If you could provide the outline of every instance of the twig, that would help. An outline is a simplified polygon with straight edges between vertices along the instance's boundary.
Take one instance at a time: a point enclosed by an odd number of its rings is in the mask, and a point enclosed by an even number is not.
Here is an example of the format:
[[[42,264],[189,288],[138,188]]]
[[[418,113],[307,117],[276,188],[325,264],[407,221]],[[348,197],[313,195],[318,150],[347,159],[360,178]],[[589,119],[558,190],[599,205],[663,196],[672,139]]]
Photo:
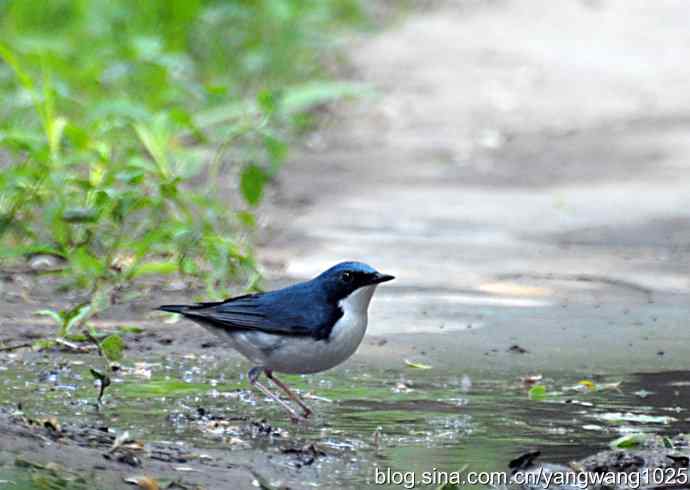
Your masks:
[[[55,338],[55,343],[62,346],[77,352],[88,352],[94,349],[93,347],[89,346],[84,346],[73,343],[61,338]]]
[[[32,347],[32,343],[22,343],[24,344],[19,344],[12,346],[6,346],[0,347],[0,352],[8,352],[27,347]]]

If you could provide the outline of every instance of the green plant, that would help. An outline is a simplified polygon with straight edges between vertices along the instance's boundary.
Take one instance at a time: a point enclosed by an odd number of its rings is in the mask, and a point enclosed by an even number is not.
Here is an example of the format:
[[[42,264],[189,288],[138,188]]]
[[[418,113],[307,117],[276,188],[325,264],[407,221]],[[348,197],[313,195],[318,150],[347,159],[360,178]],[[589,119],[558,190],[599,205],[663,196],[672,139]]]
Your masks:
[[[45,309],[37,311],[37,314],[47,316],[55,321],[58,329],[57,332],[57,337],[63,339],[71,339],[73,335],[73,329],[81,324],[88,316],[91,310],[91,305],[87,303],[83,303],[71,308],[64,310],[57,311]]]
[[[225,295],[231,282],[244,278],[246,287],[255,287],[258,276],[248,235],[254,222],[253,209],[261,202],[265,187],[285,160],[291,135],[303,129],[308,109],[329,100],[362,92],[358,86],[321,82],[321,60],[331,46],[332,29],[360,18],[355,0],[163,1],[56,0],[37,10],[31,1],[0,3],[0,95],[0,261],[11,262],[33,254],[49,254],[59,259],[64,286],[85,289],[94,301],[88,311],[93,313],[110,305],[109,291],[146,276],[176,274],[204,281],[210,295]],[[241,200],[224,198],[236,188]],[[61,331],[69,329],[61,316]]]

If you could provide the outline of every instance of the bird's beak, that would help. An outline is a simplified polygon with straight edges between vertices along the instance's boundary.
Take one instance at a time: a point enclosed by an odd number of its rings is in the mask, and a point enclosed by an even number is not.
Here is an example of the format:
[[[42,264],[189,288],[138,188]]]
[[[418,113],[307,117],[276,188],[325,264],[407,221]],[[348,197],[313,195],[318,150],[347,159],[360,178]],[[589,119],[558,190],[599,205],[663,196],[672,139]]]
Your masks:
[[[371,280],[371,284],[378,284],[389,281],[395,279],[395,277],[391,275],[383,274],[376,272],[373,276]]]

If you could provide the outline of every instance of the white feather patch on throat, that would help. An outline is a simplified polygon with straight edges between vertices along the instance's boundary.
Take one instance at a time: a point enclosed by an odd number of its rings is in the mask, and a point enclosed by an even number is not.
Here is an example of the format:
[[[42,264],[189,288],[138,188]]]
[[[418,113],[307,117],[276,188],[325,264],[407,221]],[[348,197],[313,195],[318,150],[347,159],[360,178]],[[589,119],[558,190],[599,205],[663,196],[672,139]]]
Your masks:
[[[343,313],[342,317],[335,324],[329,340],[337,343],[342,342],[346,344],[359,344],[366,330],[368,317],[367,311],[373,294],[376,288],[376,285],[361,287],[345,298],[339,301],[339,305]]]
[[[359,315],[363,314],[366,315],[370,302],[376,288],[376,284],[368,286],[362,287],[356,290],[344,299],[340,300],[339,305],[343,311],[343,316],[350,314]]]

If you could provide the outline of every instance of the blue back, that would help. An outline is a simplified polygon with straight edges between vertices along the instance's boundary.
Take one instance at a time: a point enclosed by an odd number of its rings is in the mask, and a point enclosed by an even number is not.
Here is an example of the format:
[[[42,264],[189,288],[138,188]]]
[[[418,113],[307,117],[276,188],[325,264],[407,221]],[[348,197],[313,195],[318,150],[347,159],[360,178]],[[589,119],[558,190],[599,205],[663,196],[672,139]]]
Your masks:
[[[367,274],[377,273],[374,269],[365,264],[357,262],[344,262],[332,267],[311,280],[273,291],[236,297],[217,303],[205,303],[187,307],[183,314],[193,319],[231,330],[260,330],[266,332],[293,335],[310,336],[318,340],[327,340],[334,325],[344,314],[338,303],[362,285],[356,280],[358,273]],[[343,273],[350,273],[354,279],[347,282],[343,281]]]

